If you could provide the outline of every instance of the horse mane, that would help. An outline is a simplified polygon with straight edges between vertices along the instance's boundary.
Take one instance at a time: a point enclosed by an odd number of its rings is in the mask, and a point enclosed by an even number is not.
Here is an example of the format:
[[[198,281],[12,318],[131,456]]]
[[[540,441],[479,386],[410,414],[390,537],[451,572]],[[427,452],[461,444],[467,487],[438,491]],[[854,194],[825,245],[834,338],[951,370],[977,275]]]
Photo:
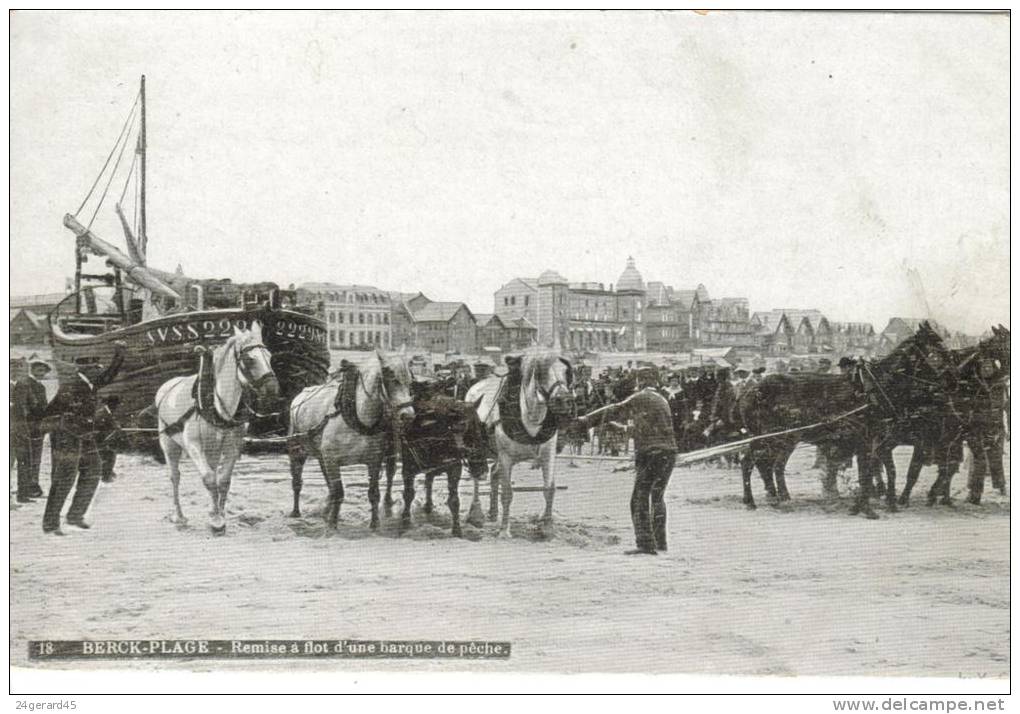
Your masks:
[[[522,374],[522,384],[528,384],[532,377],[541,370],[543,372],[548,372],[559,362],[563,359],[561,352],[552,348],[540,347],[532,347],[524,351],[519,357]],[[568,371],[571,368],[567,364]],[[508,360],[508,365],[512,363]]]
[[[404,354],[400,352],[377,352],[378,360],[371,360],[372,365],[378,369],[385,367],[389,368],[393,373],[398,383],[409,387],[413,383],[413,378],[407,361]]]

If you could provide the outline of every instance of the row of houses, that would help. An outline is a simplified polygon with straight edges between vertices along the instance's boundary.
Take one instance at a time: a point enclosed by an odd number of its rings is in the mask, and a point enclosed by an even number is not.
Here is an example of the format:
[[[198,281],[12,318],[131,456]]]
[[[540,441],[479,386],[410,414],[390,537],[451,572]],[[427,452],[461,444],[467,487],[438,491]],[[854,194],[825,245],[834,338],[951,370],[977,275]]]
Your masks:
[[[336,349],[398,349],[402,347],[426,350],[433,353],[468,353],[518,350],[537,342],[537,327],[525,318],[504,318],[494,314],[474,314],[464,302],[433,300],[421,292],[413,293],[386,291],[371,286],[324,283],[305,283],[296,288],[298,304],[312,305],[314,312],[327,323],[329,347]]]

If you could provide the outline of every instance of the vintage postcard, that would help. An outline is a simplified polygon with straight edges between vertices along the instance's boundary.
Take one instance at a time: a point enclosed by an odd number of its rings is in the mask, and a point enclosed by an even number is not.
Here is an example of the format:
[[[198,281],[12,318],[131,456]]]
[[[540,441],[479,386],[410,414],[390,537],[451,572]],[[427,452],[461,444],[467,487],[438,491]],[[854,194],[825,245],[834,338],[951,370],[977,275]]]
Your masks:
[[[220,12],[14,11],[10,13],[10,692],[167,691],[166,679],[201,672],[254,678],[244,691],[286,689],[285,675],[312,675],[308,688],[422,688],[404,675],[464,673],[492,679],[433,679],[427,688],[527,689],[525,675],[547,675],[541,688],[635,689],[633,674],[690,691],[967,692],[969,711],[995,709],[1010,680],[1010,13],[661,12]],[[916,701],[874,699],[859,706],[917,711]],[[20,697],[25,709],[61,700]]]

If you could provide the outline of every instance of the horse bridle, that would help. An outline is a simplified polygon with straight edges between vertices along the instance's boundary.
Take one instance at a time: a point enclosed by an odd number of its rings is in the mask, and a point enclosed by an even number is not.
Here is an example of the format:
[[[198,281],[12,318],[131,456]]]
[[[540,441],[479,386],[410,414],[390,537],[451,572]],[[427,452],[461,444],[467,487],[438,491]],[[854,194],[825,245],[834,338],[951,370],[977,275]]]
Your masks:
[[[413,407],[413,399],[391,406],[389,392],[386,386],[386,371],[391,368],[383,366],[379,374],[377,390],[385,408],[394,411],[399,411],[408,407]],[[366,397],[370,398],[374,396],[368,389],[365,383],[363,374],[360,369],[358,372],[358,384]]]
[[[265,345],[261,342],[252,344],[242,348],[234,347],[234,353],[235,361],[238,367],[238,372],[241,377],[243,386],[252,391],[258,391],[262,384],[269,379],[275,378],[275,374],[271,369],[260,377],[254,378],[246,367],[241,357],[248,352],[258,349],[264,350],[267,355],[267,361],[271,361],[271,353]]]

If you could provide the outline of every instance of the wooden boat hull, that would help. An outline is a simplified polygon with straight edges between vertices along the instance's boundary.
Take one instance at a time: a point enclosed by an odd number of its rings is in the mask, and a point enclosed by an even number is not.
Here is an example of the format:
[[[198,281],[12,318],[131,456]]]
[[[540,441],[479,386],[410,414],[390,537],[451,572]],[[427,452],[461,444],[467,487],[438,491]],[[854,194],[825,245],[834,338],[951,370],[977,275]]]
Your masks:
[[[196,373],[198,368],[197,346],[216,347],[234,334],[234,328],[247,329],[255,322],[261,323],[264,341],[272,356],[271,363],[280,383],[281,400],[279,408],[269,417],[256,419],[250,426],[249,434],[265,435],[283,431],[286,414],[285,405],[299,390],[326,381],[330,362],[325,324],[314,316],[286,310],[236,308],[195,311],[164,316],[94,335],[64,333],[51,317],[53,351],[60,383],[76,378],[77,365],[91,362],[110,363],[114,354],[114,341],[121,340],[127,344],[124,364],[113,383],[100,390],[100,397],[118,397],[114,413],[121,426],[136,429],[155,429],[156,421],[153,406],[157,389],[169,379]]]

